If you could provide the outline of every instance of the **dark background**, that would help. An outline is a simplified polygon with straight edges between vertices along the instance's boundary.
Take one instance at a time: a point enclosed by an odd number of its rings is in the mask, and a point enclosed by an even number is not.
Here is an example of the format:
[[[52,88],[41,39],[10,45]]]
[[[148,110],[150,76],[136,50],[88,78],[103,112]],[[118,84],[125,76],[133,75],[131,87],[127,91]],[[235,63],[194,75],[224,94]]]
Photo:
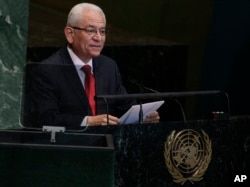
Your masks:
[[[107,38],[107,44],[102,53],[112,56],[118,62],[126,85],[127,79],[132,77],[148,87],[161,91],[188,91],[221,90],[229,94],[231,114],[235,116],[240,115],[246,115],[250,113],[249,107],[250,101],[248,97],[250,92],[248,84],[249,76],[250,22],[250,0],[244,0],[205,0],[201,1],[165,0],[146,1],[142,0],[130,0],[124,1],[101,0],[97,1],[89,1],[102,7],[106,15],[110,33]],[[73,5],[83,1],[69,0],[30,0],[28,51],[28,60],[40,60],[45,58],[65,42],[63,32],[68,12]],[[191,97],[182,102],[189,119],[195,118],[215,110],[222,110],[227,112],[226,99],[220,96],[216,98],[206,97]],[[134,92],[138,91],[131,86],[128,91]],[[157,66],[150,66],[152,64]]]

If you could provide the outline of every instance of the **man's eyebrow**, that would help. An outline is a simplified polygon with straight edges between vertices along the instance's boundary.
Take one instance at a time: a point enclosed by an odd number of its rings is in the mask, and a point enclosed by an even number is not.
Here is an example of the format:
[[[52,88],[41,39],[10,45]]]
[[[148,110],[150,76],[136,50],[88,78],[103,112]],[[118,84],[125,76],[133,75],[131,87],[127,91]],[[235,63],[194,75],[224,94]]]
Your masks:
[[[96,26],[92,25],[87,25],[86,28],[90,27],[93,28],[98,28]],[[101,27],[98,29],[105,29],[107,27],[105,26]]]

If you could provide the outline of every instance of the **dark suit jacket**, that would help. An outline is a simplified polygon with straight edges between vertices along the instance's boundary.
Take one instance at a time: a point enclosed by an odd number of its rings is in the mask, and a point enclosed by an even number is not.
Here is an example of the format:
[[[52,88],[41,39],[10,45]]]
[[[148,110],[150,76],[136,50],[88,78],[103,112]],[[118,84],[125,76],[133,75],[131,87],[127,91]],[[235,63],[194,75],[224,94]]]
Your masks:
[[[81,82],[74,65],[65,45],[49,58],[33,67],[32,68],[31,77],[27,78],[30,82],[25,86],[29,86],[26,95],[26,99],[29,106],[27,107],[29,111],[25,118],[32,118],[32,125],[27,123],[31,120],[26,120],[24,126],[32,126],[41,127],[45,125],[50,126],[64,126],[69,129],[78,129],[83,119],[87,115],[91,115],[91,111],[88,102],[88,100]],[[128,94],[122,84],[119,70],[115,61],[103,55],[101,55],[93,59],[93,70],[96,82],[96,95],[121,94]],[[118,117],[131,107],[136,102],[133,100],[117,100],[115,101],[109,101],[108,105],[109,107],[109,113]],[[97,101],[97,114],[102,114],[106,113],[106,104],[102,101]]]

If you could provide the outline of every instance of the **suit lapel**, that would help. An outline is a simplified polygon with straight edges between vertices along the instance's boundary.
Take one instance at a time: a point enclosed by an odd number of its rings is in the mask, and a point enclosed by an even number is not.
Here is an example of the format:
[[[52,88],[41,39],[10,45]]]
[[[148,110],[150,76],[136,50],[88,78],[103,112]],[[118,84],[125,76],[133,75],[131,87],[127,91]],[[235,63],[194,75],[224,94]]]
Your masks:
[[[104,83],[103,82],[104,80],[103,75],[102,62],[100,61],[100,57],[98,57],[93,59],[93,65],[95,78],[96,88],[96,95],[100,95],[103,94],[103,87]],[[97,112],[97,114],[102,114],[108,112],[106,110],[106,103],[102,100],[96,100]]]
[[[103,72],[101,70],[101,62],[99,62],[98,58],[94,58],[93,61],[93,66],[95,78],[96,88],[96,95],[98,95],[102,93],[102,87],[101,87],[103,79],[102,74]]]
[[[62,53],[63,57],[62,58],[63,64],[61,68],[65,78],[67,82],[70,86],[76,95],[79,100],[79,101],[83,101],[81,102],[86,103],[87,99],[86,92],[85,94],[84,88],[81,81],[79,77],[76,69],[68,53],[67,48],[65,48],[66,50],[67,51]]]

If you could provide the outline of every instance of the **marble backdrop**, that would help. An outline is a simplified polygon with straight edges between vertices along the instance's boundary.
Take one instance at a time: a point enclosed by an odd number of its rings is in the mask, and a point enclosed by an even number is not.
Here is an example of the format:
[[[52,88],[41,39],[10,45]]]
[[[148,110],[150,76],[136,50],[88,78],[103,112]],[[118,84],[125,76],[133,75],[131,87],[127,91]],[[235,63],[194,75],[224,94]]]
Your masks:
[[[28,20],[29,0],[0,0],[0,129],[10,128],[15,127],[19,125],[19,121],[21,94],[22,86],[23,68],[25,64],[26,59]]]

